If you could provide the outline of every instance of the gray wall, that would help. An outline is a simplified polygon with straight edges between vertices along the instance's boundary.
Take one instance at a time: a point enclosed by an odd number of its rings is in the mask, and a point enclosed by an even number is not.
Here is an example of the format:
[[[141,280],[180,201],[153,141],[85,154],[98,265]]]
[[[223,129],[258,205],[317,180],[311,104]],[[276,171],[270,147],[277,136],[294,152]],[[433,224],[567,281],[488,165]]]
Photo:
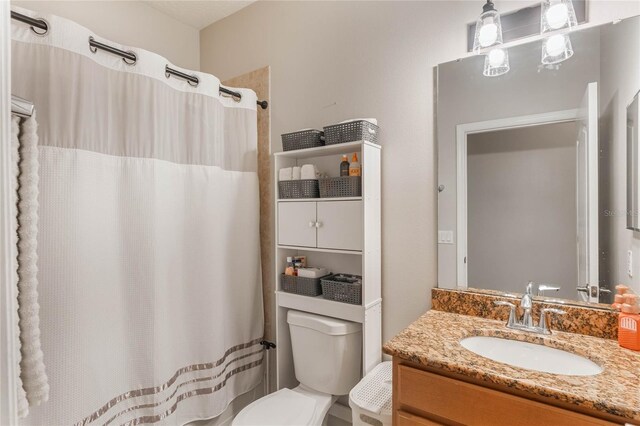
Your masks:
[[[576,299],[577,265],[576,234],[577,230],[576,193],[576,138],[577,130],[575,122],[560,123],[473,134],[468,137],[467,167],[468,176],[468,282],[470,287],[513,292],[522,290],[528,281],[556,284],[562,287],[560,292],[547,295]]]
[[[201,70],[215,74],[223,80],[267,65],[271,67],[272,149],[281,150],[280,133],[307,127],[318,127],[349,118],[376,117],[382,127],[383,159],[383,339],[390,338],[430,307],[430,290],[437,283],[436,215],[436,160],[434,138],[434,95],[433,66],[466,55],[466,24],[476,20],[482,7],[475,1],[411,1],[299,2],[259,1],[201,31]],[[640,13],[640,2],[616,1],[589,1],[589,22],[593,24]],[[500,1],[499,10],[505,12],[530,5],[538,1]],[[533,61],[540,60],[537,52]]]

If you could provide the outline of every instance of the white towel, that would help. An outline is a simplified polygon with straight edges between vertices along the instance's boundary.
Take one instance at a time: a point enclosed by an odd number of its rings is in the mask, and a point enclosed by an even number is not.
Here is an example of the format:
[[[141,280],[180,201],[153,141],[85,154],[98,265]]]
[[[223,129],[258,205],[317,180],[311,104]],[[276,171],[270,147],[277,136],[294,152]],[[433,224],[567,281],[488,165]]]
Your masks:
[[[318,177],[318,171],[315,165],[311,164],[306,164],[301,167],[301,179],[305,180],[308,179],[317,179]]]
[[[287,167],[285,168],[281,168],[279,171],[279,181],[287,181],[292,180],[292,167]]]
[[[19,145],[18,202],[18,307],[20,342],[21,346],[20,377],[26,398],[29,406],[35,406],[48,400],[49,386],[44,364],[40,338],[38,293],[37,266],[38,201],[38,190],[39,174],[37,124],[35,115],[22,121]],[[22,401],[19,406],[25,405]]]
[[[294,166],[292,169],[292,180],[300,180],[301,178],[301,167],[297,166]]]

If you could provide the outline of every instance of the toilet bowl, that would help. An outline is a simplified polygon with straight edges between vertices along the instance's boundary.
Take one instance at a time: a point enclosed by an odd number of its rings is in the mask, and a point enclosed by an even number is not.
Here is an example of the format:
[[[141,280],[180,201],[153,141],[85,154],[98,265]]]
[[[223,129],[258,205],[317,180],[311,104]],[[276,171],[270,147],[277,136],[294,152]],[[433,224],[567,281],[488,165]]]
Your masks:
[[[347,395],[351,388],[357,384],[360,378],[362,338],[361,324],[308,313],[290,310],[287,315],[291,336],[295,375],[300,385],[293,389],[285,388],[257,400],[243,409],[232,422],[232,426],[318,426],[323,424],[330,408],[340,395]]]
[[[235,418],[232,424],[236,426],[287,426],[318,425],[322,424],[331,406],[338,397],[307,389],[301,385],[293,389],[284,388],[255,401],[243,409]]]

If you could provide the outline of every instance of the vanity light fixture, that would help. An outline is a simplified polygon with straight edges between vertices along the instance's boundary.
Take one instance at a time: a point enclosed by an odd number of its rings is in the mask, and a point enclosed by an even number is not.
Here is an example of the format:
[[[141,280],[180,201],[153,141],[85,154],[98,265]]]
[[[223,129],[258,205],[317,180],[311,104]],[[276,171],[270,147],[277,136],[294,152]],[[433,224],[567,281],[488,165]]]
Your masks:
[[[502,75],[506,73],[510,70],[508,51],[505,49],[497,47],[488,52],[485,57],[483,75],[489,77],[493,77]]]
[[[570,30],[574,28],[577,24],[576,14],[571,0],[543,0],[541,7],[541,34],[542,34],[563,29]]]
[[[487,0],[486,4],[483,7],[483,11],[477,21],[473,47],[473,52],[477,54],[484,50],[503,43],[502,28],[499,14],[491,0]]]
[[[542,44],[542,64],[548,65],[549,64],[557,64],[566,60],[573,56],[574,52],[571,43],[570,38],[568,34],[555,34],[545,39]]]
[[[573,50],[568,32],[572,30],[577,24],[576,14],[571,0],[543,0],[541,8],[541,21],[540,26],[541,34],[550,34],[547,38],[543,40],[542,47],[542,64],[557,64],[566,60],[573,56]]]

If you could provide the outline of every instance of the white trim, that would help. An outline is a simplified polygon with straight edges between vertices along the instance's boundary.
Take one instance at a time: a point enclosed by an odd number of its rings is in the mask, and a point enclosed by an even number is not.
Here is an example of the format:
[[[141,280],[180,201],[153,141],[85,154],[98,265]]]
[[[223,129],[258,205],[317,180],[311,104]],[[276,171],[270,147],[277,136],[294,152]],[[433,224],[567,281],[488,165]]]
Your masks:
[[[589,235],[587,244],[588,272],[588,285],[591,290],[592,286],[599,287],[599,254],[598,202],[592,200],[598,200],[599,163],[598,116],[598,90],[597,83],[588,83],[586,97],[587,104],[586,119],[589,127],[587,130],[588,174],[587,205],[588,213],[587,230]],[[589,293],[589,301],[597,303],[599,300],[599,295],[593,296]]]
[[[476,133],[532,126],[551,123],[573,121],[578,118],[578,109],[571,109],[544,113],[513,117],[470,123],[461,124],[456,126],[456,222],[457,228],[456,251],[456,275],[457,287],[467,288],[468,283],[466,258],[467,254],[467,147],[467,135]]]
[[[16,247],[12,246],[10,236],[13,231],[11,207],[12,200],[11,191],[13,187],[11,175],[11,93],[10,20],[10,6],[9,2],[0,1],[0,182],[0,314],[0,370],[0,425],[12,425],[17,424],[17,369],[18,361],[16,357],[17,352],[15,313],[17,309],[17,291],[13,282],[13,272],[16,268]]]

